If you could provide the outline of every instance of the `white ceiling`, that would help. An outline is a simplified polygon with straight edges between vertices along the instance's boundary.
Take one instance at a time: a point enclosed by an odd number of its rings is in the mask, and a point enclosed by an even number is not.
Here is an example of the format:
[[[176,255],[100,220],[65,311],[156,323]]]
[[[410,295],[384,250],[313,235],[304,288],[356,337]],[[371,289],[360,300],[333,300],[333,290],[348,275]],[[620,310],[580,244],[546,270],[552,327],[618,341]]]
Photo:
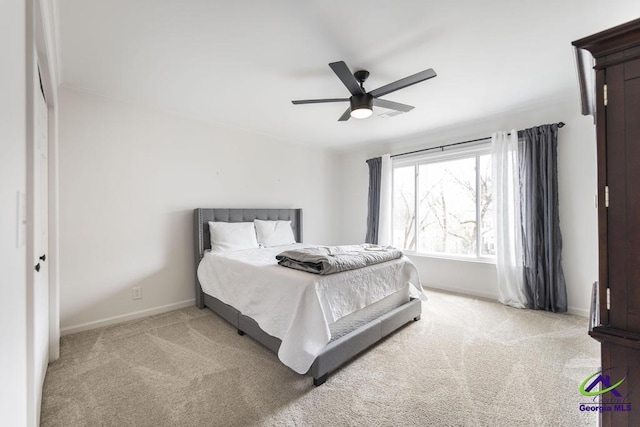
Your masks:
[[[487,0],[483,1],[273,0],[218,1],[210,0],[58,0],[59,12],[60,84],[110,98],[155,108],[288,141],[324,147],[337,147],[406,137],[505,112],[573,99],[579,99],[571,41],[639,17],[639,0]],[[327,65],[343,59],[353,71],[364,68],[372,73],[364,88],[370,90],[425,69],[434,68],[438,77],[385,96],[389,100],[415,105],[414,111],[389,118],[376,117],[387,110],[375,108],[374,117],[364,120],[336,121],[349,104],[291,105],[292,99],[348,97],[347,90]]]

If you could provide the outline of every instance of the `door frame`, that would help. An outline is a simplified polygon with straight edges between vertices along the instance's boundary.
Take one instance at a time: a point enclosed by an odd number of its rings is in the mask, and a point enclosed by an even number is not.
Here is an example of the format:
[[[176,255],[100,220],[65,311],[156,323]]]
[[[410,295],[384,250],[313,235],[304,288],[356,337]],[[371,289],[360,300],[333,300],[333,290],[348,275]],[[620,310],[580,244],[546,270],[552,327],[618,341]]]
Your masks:
[[[49,272],[49,292],[50,298],[49,311],[50,315],[49,352],[50,361],[58,360],[59,356],[60,326],[59,291],[59,192],[58,169],[58,101],[59,69],[58,54],[59,50],[58,41],[58,8],[56,0],[37,0],[35,35],[35,43],[43,90],[48,110],[48,172],[49,246],[48,264]]]
[[[58,79],[57,11],[57,0],[26,0],[26,68],[26,108],[27,180],[27,266],[26,300],[27,370],[26,384],[27,398],[27,426],[39,426],[43,378],[35,378],[34,291],[35,276],[34,262],[40,254],[35,253],[33,233],[34,207],[33,199],[35,126],[35,97],[41,89],[37,81],[38,68],[48,112],[48,211],[49,245],[47,253],[49,292],[49,348],[48,361],[56,360],[59,356],[60,329],[59,324],[59,252],[58,165],[58,99],[57,95]]]

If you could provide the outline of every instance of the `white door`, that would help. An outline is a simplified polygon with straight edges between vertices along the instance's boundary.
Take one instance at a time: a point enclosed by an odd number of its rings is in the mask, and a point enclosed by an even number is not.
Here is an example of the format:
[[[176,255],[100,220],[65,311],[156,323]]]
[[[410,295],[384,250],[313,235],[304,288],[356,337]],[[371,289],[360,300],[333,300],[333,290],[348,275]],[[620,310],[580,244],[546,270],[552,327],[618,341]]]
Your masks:
[[[49,344],[49,306],[48,253],[48,118],[47,107],[38,81],[34,110],[34,124],[33,177],[33,230],[34,266],[35,271],[32,292],[33,304],[31,313],[33,317],[32,323],[33,351],[32,359],[33,363],[33,389],[36,405],[40,405],[42,388],[48,362]],[[39,407],[35,410],[39,412]]]

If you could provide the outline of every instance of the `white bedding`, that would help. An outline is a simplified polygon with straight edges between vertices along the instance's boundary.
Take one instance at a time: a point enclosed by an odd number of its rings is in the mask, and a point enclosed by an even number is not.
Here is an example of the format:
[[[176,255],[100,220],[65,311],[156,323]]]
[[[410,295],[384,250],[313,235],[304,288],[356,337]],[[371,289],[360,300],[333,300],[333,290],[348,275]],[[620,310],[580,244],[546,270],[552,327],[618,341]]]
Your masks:
[[[306,244],[296,244],[283,247],[252,249],[223,253],[206,252],[197,270],[198,278],[204,292],[239,310],[242,314],[253,318],[264,331],[282,341],[278,354],[279,359],[293,370],[302,374],[306,373],[317,356],[330,340],[329,325],[344,316],[373,303],[409,285],[411,297],[422,297],[417,270],[407,257],[359,269],[323,276],[304,272],[277,265],[276,255],[286,249],[314,246]]]

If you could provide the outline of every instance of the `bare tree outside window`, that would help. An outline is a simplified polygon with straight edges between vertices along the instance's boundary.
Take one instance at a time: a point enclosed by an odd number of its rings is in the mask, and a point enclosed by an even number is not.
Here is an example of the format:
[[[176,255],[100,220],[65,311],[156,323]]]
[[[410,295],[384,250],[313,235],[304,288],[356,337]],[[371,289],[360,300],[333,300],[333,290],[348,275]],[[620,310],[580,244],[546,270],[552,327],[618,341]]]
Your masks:
[[[476,253],[475,223],[476,219],[476,188],[475,157],[419,165],[419,183],[420,215],[418,252],[472,255]]]
[[[492,196],[492,174],[491,155],[484,155],[479,157],[480,171],[480,187],[479,192],[481,200],[479,216],[481,223],[481,227],[480,231],[481,241],[480,254],[487,256],[496,256],[495,238],[494,217],[494,206]]]
[[[473,155],[468,157],[432,162],[394,168],[394,183],[393,242],[394,246],[423,253],[435,253],[462,256],[494,256],[495,252],[491,182],[491,155]],[[418,221],[416,221],[416,204],[418,208]],[[416,189],[416,169],[417,171],[417,192]]]
[[[415,250],[415,166],[411,166],[394,168],[393,173],[393,246],[403,249],[411,250]]]

